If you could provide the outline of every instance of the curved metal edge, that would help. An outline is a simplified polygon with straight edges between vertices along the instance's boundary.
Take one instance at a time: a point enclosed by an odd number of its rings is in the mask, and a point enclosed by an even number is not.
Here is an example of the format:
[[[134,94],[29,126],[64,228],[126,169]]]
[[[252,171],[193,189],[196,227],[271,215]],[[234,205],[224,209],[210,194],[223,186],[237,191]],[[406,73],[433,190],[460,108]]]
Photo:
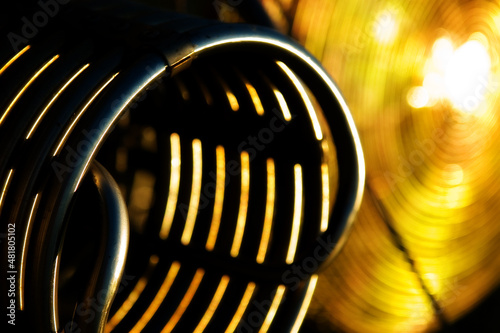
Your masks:
[[[268,51],[278,58],[292,64],[291,69],[297,72],[308,86],[312,86],[325,94],[326,98],[317,98],[321,102],[336,100],[342,112],[328,112],[328,107],[323,109],[332,129],[332,134],[338,150],[339,176],[339,194],[330,218],[335,219],[343,226],[340,230],[330,228],[318,238],[317,246],[322,246],[329,254],[329,258],[322,263],[323,267],[338,254],[346,239],[362,199],[365,177],[364,159],[360,140],[352,117],[346,103],[337,86],[315,58],[295,41],[273,30],[241,24],[231,25],[218,23],[196,28],[165,39],[157,44],[157,50],[163,54],[164,61],[142,59],[136,63],[126,75],[120,75],[120,85],[117,81],[100,104],[100,119],[106,121],[96,121],[77,126],[80,128],[101,129],[100,135],[92,142],[92,151],[64,182],[59,198],[63,199],[77,190],[79,184],[104,140],[118,119],[133,101],[134,97],[146,90],[161,73],[172,75],[186,67],[197,58],[213,52],[227,51],[232,48],[258,45],[262,52]],[[47,253],[50,258],[57,254],[58,230],[62,230],[63,220],[67,205],[59,204],[53,218],[54,227],[49,238],[55,241]],[[51,269],[46,267],[44,272],[54,278],[54,265]],[[128,96],[124,101],[123,95]]]
[[[255,45],[262,49],[263,54],[265,45],[273,56],[286,60],[305,82],[312,90],[321,105],[321,94],[327,95],[337,101],[340,112],[328,112],[329,107],[322,107],[332,129],[332,134],[338,151],[339,177],[339,185],[337,198],[330,219],[337,219],[342,226],[340,230],[328,230],[318,238],[318,244],[329,253],[329,258],[319,266],[324,267],[336,257],[346,241],[352,227],[353,222],[361,204],[364,190],[366,173],[361,141],[352,116],[345,100],[336,84],[319,62],[303,47],[294,40],[275,31],[267,28],[242,24],[232,25],[218,24],[204,27],[203,29],[195,29],[180,36],[179,41],[184,45],[183,50],[193,50],[180,59],[178,51],[174,53],[164,52],[167,62],[174,67],[178,64],[192,61],[209,53],[225,51],[229,48],[242,47]],[[323,98],[323,103],[329,98]]]
[[[62,181],[54,177],[53,184],[61,189],[56,200],[57,204],[52,212],[50,232],[46,236],[44,240],[46,246],[41,257],[43,261],[39,263],[40,271],[41,285],[53,285],[57,280],[59,259],[61,248],[61,231],[66,229],[65,217],[72,198],[84,177],[95,163],[94,158],[106,137],[112,130],[115,123],[139,94],[149,87],[152,81],[169,68],[164,63],[159,56],[151,56],[143,58],[136,62],[133,68],[120,72],[120,81],[110,85],[107,96],[103,96],[103,103],[92,107],[100,110],[100,117],[95,117],[89,120],[83,119],[75,127],[74,132],[81,135],[75,135],[74,140],[69,139],[66,144],[72,147],[85,140],[89,145],[89,153],[79,161],[72,170],[70,175]],[[58,332],[61,328],[58,321],[57,308],[49,309],[50,313],[48,317],[50,327],[53,332]],[[57,304],[56,294],[49,290],[42,290],[42,298],[48,304]]]
[[[124,269],[129,242],[129,220],[126,205],[118,187],[115,181],[108,171],[98,162],[94,161],[90,169],[90,173],[94,183],[98,191],[101,202],[102,213],[105,218],[105,222],[103,226],[104,238],[104,248],[100,250],[102,255],[98,258],[95,269],[95,275],[97,275],[95,282],[86,292],[85,299],[96,299],[100,307],[100,311],[96,312],[93,320],[87,323],[83,320],[77,320],[78,328],[91,332],[104,332],[105,327],[112,303],[119,290],[119,286]],[[83,303],[82,311],[93,311],[90,302]]]

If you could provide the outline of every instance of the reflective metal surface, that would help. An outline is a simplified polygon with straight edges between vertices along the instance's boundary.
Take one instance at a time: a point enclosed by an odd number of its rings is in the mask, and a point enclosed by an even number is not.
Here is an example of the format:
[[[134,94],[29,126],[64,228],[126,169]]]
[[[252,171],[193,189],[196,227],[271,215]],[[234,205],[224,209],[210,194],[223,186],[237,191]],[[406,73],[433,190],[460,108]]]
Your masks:
[[[13,296],[4,297],[2,305],[15,304],[14,319],[22,330],[64,332],[90,331],[215,332],[225,331],[298,332],[317,286],[319,269],[336,257],[346,240],[361,202],[365,175],[361,145],[349,109],[335,84],[319,63],[302,46],[275,31],[261,27],[228,24],[164,12],[133,4],[85,2],[70,6],[22,50],[1,49],[0,85],[7,87],[0,96],[1,182],[0,212],[4,231],[15,225],[16,245],[1,244],[6,254],[13,253],[13,264],[2,262],[3,271],[13,276],[13,283],[2,281],[3,295],[13,286]]]

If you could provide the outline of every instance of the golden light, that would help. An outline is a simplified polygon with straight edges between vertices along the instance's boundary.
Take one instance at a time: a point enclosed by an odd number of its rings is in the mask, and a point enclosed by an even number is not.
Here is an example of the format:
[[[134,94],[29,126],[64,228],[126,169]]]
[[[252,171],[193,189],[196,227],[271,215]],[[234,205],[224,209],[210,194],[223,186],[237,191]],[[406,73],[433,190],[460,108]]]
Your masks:
[[[378,14],[375,20],[373,27],[373,32],[375,37],[379,42],[384,43],[388,43],[394,40],[397,34],[398,26],[395,15],[395,12],[390,10],[384,10]]]
[[[430,332],[455,324],[469,313],[500,285],[500,226],[498,222],[500,193],[499,150],[500,131],[498,127],[500,64],[500,1],[469,1],[447,0],[410,2],[386,0],[364,1],[296,0],[294,6],[281,6],[291,28],[291,34],[319,59],[335,80],[346,99],[358,128],[366,160],[367,185],[361,209],[345,247],[333,263],[320,275],[309,313],[310,318],[323,324],[324,331],[359,332]]]
[[[484,90],[488,89],[488,82],[490,74],[491,60],[485,46],[478,41],[470,40],[461,46],[454,52],[446,69],[445,74],[445,80],[448,96],[454,106],[460,110],[467,112],[471,112],[477,109],[482,102],[484,102],[485,96]]]
[[[432,48],[432,58],[433,64],[437,69],[445,70],[449,62],[453,56],[454,51],[454,47],[452,42],[447,38],[438,38]]]
[[[488,50],[488,40],[482,33],[473,33],[467,41],[456,49],[450,39],[445,37],[439,38],[433,43],[431,55],[424,67],[425,74],[422,86],[412,87],[408,94],[408,104],[414,108],[433,107],[439,102],[449,102],[454,109],[467,113],[472,113],[479,110],[487,101],[488,96],[492,89],[491,74],[491,60]]]
[[[421,108],[427,106],[430,101],[430,97],[427,88],[420,86],[416,87],[414,87],[410,89],[407,95],[407,98],[409,105],[415,108]]]

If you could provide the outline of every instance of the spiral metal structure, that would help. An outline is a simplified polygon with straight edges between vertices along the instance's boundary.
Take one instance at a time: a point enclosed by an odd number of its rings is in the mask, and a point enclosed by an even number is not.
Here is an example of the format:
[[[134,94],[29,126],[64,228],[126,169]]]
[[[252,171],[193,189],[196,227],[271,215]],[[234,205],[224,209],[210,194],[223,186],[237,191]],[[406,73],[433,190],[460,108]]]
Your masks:
[[[297,43],[275,31],[261,27],[222,23],[149,8],[144,5],[82,2],[65,8],[25,45],[20,42],[0,48],[0,142],[0,225],[7,238],[2,244],[2,272],[10,279],[2,279],[0,286],[2,292],[4,309],[14,303],[13,319],[22,330],[61,332],[128,332],[203,332],[298,331],[309,305],[318,280],[318,270],[337,255],[344,244],[364,189],[364,165],[359,138],[346,104],[335,84],[314,58]]]

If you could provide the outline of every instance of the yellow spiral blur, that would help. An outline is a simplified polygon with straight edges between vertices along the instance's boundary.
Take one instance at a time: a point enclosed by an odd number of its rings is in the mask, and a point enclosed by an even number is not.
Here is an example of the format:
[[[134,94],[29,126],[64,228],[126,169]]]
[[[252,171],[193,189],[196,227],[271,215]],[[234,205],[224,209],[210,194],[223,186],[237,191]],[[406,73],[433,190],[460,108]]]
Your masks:
[[[350,332],[417,332],[438,330],[444,322],[453,322],[469,311],[500,283],[500,132],[498,128],[500,85],[500,1],[434,0],[430,1],[320,0],[262,0],[263,5],[281,30],[291,34],[319,59],[337,82],[349,105],[360,133],[366,159],[367,177],[366,194],[352,234],[337,260],[321,275],[311,310],[316,319],[335,329]]]

